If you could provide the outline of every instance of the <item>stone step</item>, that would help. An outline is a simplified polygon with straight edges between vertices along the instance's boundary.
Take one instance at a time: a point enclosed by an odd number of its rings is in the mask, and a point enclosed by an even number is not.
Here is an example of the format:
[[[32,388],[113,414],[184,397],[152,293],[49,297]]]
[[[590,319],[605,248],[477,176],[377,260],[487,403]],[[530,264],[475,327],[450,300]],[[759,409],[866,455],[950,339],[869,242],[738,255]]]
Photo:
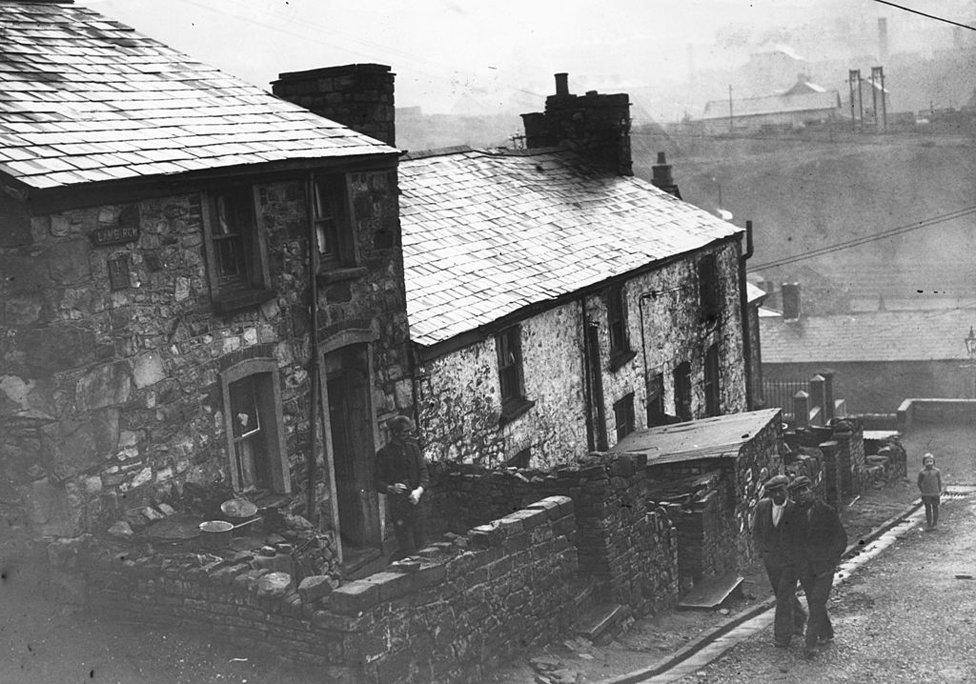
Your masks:
[[[691,609],[708,610],[716,608],[736,592],[741,592],[741,588],[744,578],[733,572],[719,576],[702,580],[697,584],[679,600],[677,608],[687,610]]]
[[[601,603],[586,612],[576,623],[574,627],[575,633],[592,641],[596,641],[602,638],[613,636],[621,625],[632,615],[629,607],[614,603]]]

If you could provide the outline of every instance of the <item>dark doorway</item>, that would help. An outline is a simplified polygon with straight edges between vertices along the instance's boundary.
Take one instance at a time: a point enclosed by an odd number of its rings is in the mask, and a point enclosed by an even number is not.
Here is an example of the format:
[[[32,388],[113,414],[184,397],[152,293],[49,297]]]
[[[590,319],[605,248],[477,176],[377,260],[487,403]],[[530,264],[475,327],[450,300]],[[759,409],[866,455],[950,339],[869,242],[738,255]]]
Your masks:
[[[667,425],[667,418],[665,413],[664,396],[664,377],[663,373],[652,373],[648,375],[647,392],[647,427]]]
[[[340,533],[346,555],[351,555],[352,547],[380,546],[380,541],[378,501],[373,482],[375,450],[373,434],[373,417],[370,398],[368,348],[366,344],[355,344],[326,354],[324,367],[332,443],[332,452],[338,507]]]
[[[271,466],[276,454],[270,453],[275,443],[273,430],[274,422],[273,406],[268,404],[272,396],[270,374],[260,373],[245,377],[230,384],[229,391],[233,430],[234,465],[237,475],[238,488],[243,491],[258,489],[272,489]]]
[[[704,376],[704,385],[706,416],[717,416],[721,414],[720,369],[718,347],[717,343],[708,347],[705,357]]]
[[[679,364],[674,371],[674,381],[675,409],[677,417],[681,421],[689,421],[693,419],[691,406],[692,398],[691,369],[690,363],[686,361]]]
[[[586,373],[587,427],[588,449],[592,451],[607,451],[608,445],[604,401],[603,383],[599,349],[599,329],[596,323],[588,323],[585,328],[584,351],[584,361]]]

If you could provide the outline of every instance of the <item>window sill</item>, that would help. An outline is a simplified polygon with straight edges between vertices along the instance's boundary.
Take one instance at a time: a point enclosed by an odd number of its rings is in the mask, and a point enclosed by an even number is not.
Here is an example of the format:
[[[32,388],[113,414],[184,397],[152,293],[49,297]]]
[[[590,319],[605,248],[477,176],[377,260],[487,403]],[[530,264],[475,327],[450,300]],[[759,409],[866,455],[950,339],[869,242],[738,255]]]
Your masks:
[[[259,289],[247,289],[219,295],[213,302],[213,307],[217,313],[231,313],[258,306],[274,298],[277,294],[271,290]]]
[[[499,421],[499,425],[504,425],[518,418],[524,414],[535,405],[535,402],[522,398],[507,401],[503,404]]]
[[[625,364],[631,360],[636,356],[636,351],[632,350],[620,350],[613,353],[610,359],[608,368],[610,372],[614,372],[620,369]]]
[[[326,268],[320,268],[317,277],[318,282],[326,284],[358,279],[366,275],[369,270],[365,267],[358,266],[358,267]]]

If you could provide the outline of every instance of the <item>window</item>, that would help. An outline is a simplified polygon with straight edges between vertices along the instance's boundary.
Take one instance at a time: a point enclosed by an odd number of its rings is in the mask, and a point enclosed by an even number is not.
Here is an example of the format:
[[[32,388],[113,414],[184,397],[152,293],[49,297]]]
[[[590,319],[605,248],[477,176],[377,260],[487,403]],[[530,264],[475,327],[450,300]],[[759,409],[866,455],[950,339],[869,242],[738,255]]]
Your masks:
[[[320,267],[329,268],[347,268],[356,266],[357,262],[355,241],[348,209],[346,194],[347,185],[344,176],[317,177],[313,183],[313,218],[316,234]]]
[[[618,442],[624,437],[634,431],[635,424],[634,403],[634,394],[630,393],[618,401],[614,403],[613,407],[616,426],[616,438]]]
[[[513,467],[521,469],[528,468],[531,460],[531,447],[528,447],[519,451],[515,455],[505,462],[505,467]]]
[[[686,361],[681,363],[675,368],[673,376],[675,400],[675,411],[679,420],[684,421],[688,421],[692,420],[691,402],[692,398],[691,371],[690,363]]]
[[[250,359],[222,372],[221,381],[225,411],[225,419],[232,485],[235,491],[264,490],[287,493],[291,489],[283,437],[284,433],[276,361],[267,359]]]
[[[709,322],[716,320],[720,316],[721,306],[721,290],[716,258],[715,254],[707,254],[700,258],[697,264],[697,274],[699,286],[699,302],[702,320]]]
[[[647,396],[647,426],[650,427],[663,425],[667,424],[664,403],[664,377],[663,373],[654,373],[649,375],[648,379]]]
[[[606,298],[610,351],[610,369],[615,370],[634,357],[635,353],[631,351],[628,337],[627,314],[625,290],[621,284],[608,289]]]
[[[208,262],[213,299],[218,310],[230,311],[263,302],[273,295],[267,291],[266,271],[262,245],[256,228],[254,196],[251,188],[248,184],[223,188],[213,193],[206,205],[205,235],[207,240]]]
[[[516,325],[503,331],[496,336],[496,345],[498,357],[499,378],[503,408],[524,401],[523,366],[521,348],[521,327]]]
[[[708,347],[705,355],[704,378],[704,383],[705,405],[706,416],[716,416],[721,414],[720,396],[719,361],[719,350],[717,344],[713,344]]]

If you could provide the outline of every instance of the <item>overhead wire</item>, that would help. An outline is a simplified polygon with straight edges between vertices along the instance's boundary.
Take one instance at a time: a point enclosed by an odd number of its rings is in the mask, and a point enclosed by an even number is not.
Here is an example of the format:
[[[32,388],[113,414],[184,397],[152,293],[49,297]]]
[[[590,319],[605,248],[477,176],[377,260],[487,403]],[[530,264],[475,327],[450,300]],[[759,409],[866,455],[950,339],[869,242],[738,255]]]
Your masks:
[[[911,13],[959,27],[976,31],[976,27],[951,20],[936,15],[930,14],[908,7],[891,2],[887,0],[873,0],[874,2],[893,7]]]
[[[976,213],[976,205],[974,205],[943,214],[930,217],[908,224],[865,236],[827,246],[813,250],[756,265],[750,268],[757,270],[765,268],[773,268],[801,261],[812,259],[846,249],[893,237],[924,228],[962,218]]]

